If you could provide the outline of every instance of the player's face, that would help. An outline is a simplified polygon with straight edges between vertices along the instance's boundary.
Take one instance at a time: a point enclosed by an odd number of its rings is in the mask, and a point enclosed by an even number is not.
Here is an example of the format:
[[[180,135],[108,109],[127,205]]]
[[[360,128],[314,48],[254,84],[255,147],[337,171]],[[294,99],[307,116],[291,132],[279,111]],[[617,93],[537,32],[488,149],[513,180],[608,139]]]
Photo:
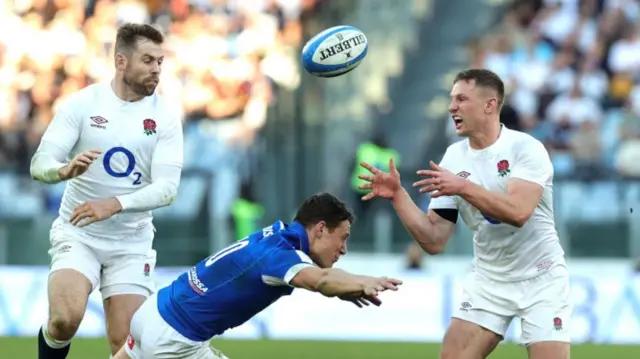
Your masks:
[[[347,246],[346,242],[350,235],[350,223],[346,219],[335,228],[331,229],[323,222],[318,223],[315,227],[313,232],[315,237],[310,243],[310,255],[314,262],[323,268],[330,268],[343,255],[347,253]]]
[[[142,96],[149,96],[153,94],[159,82],[159,78],[161,71],[161,66],[164,59],[164,54],[161,45],[148,40],[139,40],[136,48],[127,58],[127,62],[123,77],[126,85],[136,94]]]
[[[494,107],[497,100],[495,97],[488,96],[488,90],[475,86],[475,80],[465,81],[462,80],[455,83],[451,92],[451,101],[449,111],[454,122],[457,135],[467,137],[482,129],[488,120],[488,114],[492,113]]]

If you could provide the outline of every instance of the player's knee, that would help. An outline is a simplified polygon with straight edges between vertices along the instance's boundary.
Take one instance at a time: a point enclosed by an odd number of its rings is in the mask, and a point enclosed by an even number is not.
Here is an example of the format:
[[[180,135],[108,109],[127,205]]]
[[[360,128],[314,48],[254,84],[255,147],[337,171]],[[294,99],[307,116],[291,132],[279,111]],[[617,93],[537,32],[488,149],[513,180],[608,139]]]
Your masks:
[[[49,319],[48,325],[48,329],[49,335],[58,340],[70,340],[74,336],[77,331],[82,320],[82,314],[67,313],[59,312],[53,312]]]

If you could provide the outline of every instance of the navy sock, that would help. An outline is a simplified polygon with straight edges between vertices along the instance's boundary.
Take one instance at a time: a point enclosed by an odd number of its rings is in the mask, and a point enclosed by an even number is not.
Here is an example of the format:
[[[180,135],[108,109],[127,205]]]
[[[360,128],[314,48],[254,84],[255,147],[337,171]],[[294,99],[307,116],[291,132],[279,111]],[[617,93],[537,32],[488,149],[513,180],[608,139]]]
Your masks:
[[[60,348],[54,348],[50,346],[45,339],[43,331],[41,327],[38,336],[38,359],[66,359],[70,349],[70,343]]]

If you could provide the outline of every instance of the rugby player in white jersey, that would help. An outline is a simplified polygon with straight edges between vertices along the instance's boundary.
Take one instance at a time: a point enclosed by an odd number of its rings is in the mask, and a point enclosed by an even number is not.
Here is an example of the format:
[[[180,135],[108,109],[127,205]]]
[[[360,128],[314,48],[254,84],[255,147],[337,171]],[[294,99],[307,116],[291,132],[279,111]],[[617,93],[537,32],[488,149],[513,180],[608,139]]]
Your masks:
[[[445,335],[440,359],[485,359],[503,338],[512,318],[520,318],[522,326],[522,343],[526,345],[530,359],[567,359],[570,355],[570,327],[571,313],[569,279],[562,249],[555,229],[552,202],[553,168],[548,154],[542,143],[527,134],[508,129],[500,123],[499,116],[504,97],[504,84],[497,75],[485,69],[472,69],[458,73],[451,94],[450,112],[458,135],[466,138],[449,146],[440,164],[430,163],[431,169],[418,171],[419,175],[428,178],[414,183],[424,193],[429,193],[432,199],[426,214],[416,206],[405,189],[401,187],[399,174],[391,160],[389,173],[385,173],[366,163],[361,164],[373,174],[361,176],[367,183],[361,188],[372,190],[362,200],[369,200],[375,197],[390,199],[404,225],[421,247],[430,254],[441,253],[452,235],[459,212],[466,225],[474,232],[474,248],[473,269],[465,280],[462,299]]]
[[[67,181],[58,217],[53,223],[50,235],[51,266],[48,284],[49,317],[39,334],[39,359],[58,359],[67,357],[71,341],[83,318],[90,293],[99,287],[103,300],[107,332],[112,355],[125,344],[132,315],[155,289],[151,276],[155,263],[155,252],[151,249],[154,233],[151,210],[171,204],[175,198],[180,179],[183,160],[183,144],[181,118],[171,112],[156,92],[163,59],[163,35],[151,25],[125,24],[118,29],[114,57],[116,73],[112,81],[91,85],[71,96],[57,112],[42,138],[40,145],[32,160],[31,173],[33,178],[44,183]]]

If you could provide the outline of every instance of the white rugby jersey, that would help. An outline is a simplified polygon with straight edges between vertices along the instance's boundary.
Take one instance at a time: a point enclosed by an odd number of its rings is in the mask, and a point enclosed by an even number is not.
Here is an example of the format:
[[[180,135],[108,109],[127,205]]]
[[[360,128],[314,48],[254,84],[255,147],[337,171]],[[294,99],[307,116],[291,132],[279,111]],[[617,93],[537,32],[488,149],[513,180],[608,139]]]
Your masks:
[[[103,152],[84,174],[67,181],[59,213],[61,220],[68,222],[75,207],[89,200],[103,199],[132,193],[151,183],[153,175],[152,168],[163,165],[183,167],[183,136],[180,116],[166,106],[158,93],[134,102],[125,102],[115,94],[109,82],[105,82],[89,86],[70,96],[56,113],[42,138],[41,145],[54,146],[68,154],[66,161],[70,161],[76,154],[95,149]],[[90,224],[82,229],[98,237],[126,240],[151,223],[152,219],[151,211],[138,212],[121,212],[108,219]]]
[[[518,178],[535,183],[543,187],[543,195],[532,215],[523,227],[519,228],[503,223],[484,215],[460,196],[444,196],[430,200],[429,209],[449,208],[458,210],[465,223],[474,232],[474,269],[481,274],[498,281],[516,281],[531,278],[558,264],[564,264],[564,254],[555,227],[552,193],[553,167],[548,153],[541,142],[527,134],[509,129],[503,126],[499,139],[490,147],[480,150],[476,150],[470,147],[468,139],[457,142],[449,146],[441,162],[440,166],[489,190],[498,192],[507,193],[507,182],[512,178]]]

